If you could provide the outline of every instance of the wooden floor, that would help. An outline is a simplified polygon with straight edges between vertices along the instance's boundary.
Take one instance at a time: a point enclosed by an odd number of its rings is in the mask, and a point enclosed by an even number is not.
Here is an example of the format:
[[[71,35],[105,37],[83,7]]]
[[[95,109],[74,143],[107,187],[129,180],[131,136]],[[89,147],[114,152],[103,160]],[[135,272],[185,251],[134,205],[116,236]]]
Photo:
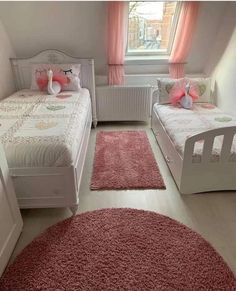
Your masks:
[[[155,140],[151,130],[148,126],[137,124],[124,124],[103,124],[92,130],[89,147],[84,170],[80,192],[80,203],[78,213],[101,208],[122,207],[126,207],[150,210],[166,215],[183,223],[199,233],[214,246],[216,250],[220,253],[236,275],[236,192],[224,192],[187,195],[180,195]],[[89,187],[92,169],[95,146],[96,133],[100,130],[143,130],[144,129],[148,134],[151,145],[165,182],[167,190],[139,190],[117,191],[90,191]],[[19,252],[38,235],[48,227],[72,215],[68,209],[32,209],[30,210],[22,210],[24,225],[23,231],[12,257],[11,262]]]

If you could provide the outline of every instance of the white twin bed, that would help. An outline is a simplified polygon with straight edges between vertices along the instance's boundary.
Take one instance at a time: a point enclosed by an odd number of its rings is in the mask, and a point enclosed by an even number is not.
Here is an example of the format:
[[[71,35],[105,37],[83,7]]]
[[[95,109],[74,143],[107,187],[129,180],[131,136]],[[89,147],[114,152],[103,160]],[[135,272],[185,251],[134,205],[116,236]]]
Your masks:
[[[96,116],[95,84],[94,77],[94,63],[92,59],[80,59],[69,56],[57,50],[46,50],[31,58],[11,60],[17,84],[18,91],[11,96],[1,101],[0,106],[1,125],[0,130],[0,139],[4,148],[19,204],[21,208],[68,207],[75,213],[77,209],[79,200],[79,189],[92,123],[96,126],[97,121]],[[57,95],[48,95],[44,92],[30,90],[31,76],[31,65],[37,63],[50,63],[57,64],[72,63],[81,64],[81,88],[78,92],[70,91],[64,91]]]
[[[159,144],[170,170],[181,193],[186,194],[202,192],[225,190],[236,190],[236,118],[222,112],[221,110],[211,103],[203,102],[205,103],[195,103],[192,110],[175,107],[170,104],[160,104],[156,103],[153,107],[152,120],[152,129]]]

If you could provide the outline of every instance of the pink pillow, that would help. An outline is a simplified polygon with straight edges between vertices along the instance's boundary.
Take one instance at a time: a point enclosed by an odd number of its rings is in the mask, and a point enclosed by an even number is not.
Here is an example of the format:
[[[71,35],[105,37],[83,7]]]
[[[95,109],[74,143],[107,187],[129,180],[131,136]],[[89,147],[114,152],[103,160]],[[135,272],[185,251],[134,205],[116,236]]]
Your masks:
[[[50,68],[56,76],[61,79],[65,80],[63,83],[62,87],[62,91],[77,91],[81,88],[80,83],[80,75],[81,65],[79,64],[33,64],[32,66],[32,70],[31,89],[34,90],[41,90],[46,91],[47,87],[41,85],[45,84],[45,80],[47,80],[47,72]]]
[[[189,95],[192,98],[193,102],[196,102],[199,97],[199,90],[197,85],[195,82],[188,80],[188,81],[185,79],[181,79],[180,81],[175,83],[171,89],[169,94],[170,98],[170,102],[175,106],[180,103],[181,99],[185,96],[185,88],[187,84],[190,84],[190,88]]]

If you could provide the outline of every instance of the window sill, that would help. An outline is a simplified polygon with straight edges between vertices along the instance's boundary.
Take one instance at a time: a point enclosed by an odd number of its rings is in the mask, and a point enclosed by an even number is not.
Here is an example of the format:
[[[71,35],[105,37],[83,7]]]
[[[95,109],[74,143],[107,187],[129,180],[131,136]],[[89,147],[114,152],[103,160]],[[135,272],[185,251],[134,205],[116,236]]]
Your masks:
[[[168,64],[169,56],[167,55],[162,56],[160,55],[155,56],[151,55],[153,56],[125,56],[125,65],[163,65]]]

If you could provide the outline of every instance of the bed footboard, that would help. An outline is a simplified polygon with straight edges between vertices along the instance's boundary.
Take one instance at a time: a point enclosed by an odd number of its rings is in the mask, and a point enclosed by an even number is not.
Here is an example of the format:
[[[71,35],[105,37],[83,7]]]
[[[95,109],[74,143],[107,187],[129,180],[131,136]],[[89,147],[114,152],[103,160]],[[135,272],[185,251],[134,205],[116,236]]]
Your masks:
[[[236,125],[231,127],[224,127],[211,130],[195,135],[187,139],[185,144],[185,148],[183,156],[183,166],[180,187],[180,192],[184,194],[201,192],[225,190],[236,190],[236,162],[230,159],[232,150],[231,150],[234,137],[236,133]],[[214,141],[217,136],[222,136],[223,140],[218,159],[216,161],[211,159],[213,150]],[[199,162],[193,161],[194,150],[195,142],[201,141],[203,145],[201,159]]]

